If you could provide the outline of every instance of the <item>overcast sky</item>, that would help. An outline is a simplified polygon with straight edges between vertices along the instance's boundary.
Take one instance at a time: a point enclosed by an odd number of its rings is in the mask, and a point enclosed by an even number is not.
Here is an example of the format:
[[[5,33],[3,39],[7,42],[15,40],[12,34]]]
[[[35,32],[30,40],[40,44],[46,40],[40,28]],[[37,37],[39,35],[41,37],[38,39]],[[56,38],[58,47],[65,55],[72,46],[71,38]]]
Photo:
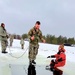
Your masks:
[[[58,37],[60,35],[68,37],[75,37],[75,0],[0,0],[0,23],[4,22],[6,26],[7,31],[10,33],[14,33],[22,35],[22,34],[27,33],[28,33],[28,32],[34,25],[37,20],[41,22],[41,26],[40,28],[43,34],[45,35],[49,34],[54,35]]]

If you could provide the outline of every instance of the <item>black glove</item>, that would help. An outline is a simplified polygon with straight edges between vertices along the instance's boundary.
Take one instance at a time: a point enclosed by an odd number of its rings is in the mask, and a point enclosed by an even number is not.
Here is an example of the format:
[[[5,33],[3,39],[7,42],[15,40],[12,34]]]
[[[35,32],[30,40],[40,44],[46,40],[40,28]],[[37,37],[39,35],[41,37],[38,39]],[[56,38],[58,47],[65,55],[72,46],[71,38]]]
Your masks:
[[[46,57],[48,58],[52,57],[50,56]]]

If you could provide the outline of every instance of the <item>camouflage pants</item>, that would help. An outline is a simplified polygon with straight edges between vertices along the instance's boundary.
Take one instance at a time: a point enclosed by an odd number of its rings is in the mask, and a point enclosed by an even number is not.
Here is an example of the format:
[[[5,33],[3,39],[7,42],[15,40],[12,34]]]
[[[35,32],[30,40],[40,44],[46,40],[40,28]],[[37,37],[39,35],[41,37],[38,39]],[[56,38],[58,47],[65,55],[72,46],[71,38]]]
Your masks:
[[[14,42],[10,41],[10,46],[12,46],[12,43]]]
[[[28,56],[30,61],[33,60],[37,59],[36,58],[37,53],[38,55],[38,51],[39,45],[30,45],[29,48],[29,56]]]
[[[21,44],[21,49],[24,49],[24,44]]]
[[[6,40],[2,40],[1,42],[2,52],[6,51],[6,49],[8,45],[8,41]]]

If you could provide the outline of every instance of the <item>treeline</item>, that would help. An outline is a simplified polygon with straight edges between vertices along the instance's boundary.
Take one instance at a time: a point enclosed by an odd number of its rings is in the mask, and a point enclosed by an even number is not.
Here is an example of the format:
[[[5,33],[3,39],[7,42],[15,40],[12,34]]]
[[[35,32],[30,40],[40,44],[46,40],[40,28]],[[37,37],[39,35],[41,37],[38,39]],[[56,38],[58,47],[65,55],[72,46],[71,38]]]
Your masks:
[[[74,37],[70,38],[65,37],[61,36],[61,35],[57,37],[54,35],[46,34],[48,35],[42,37],[46,40],[46,43],[53,44],[59,44],[64,43],[71,44],[75,44],[75,40]],[[28,37],[28,35],[27,34],[19,35],[14,34],[14,39],[21,39],[22,36],[23,39],[27,39]],[[40,42],[41,42],[41,41],[40,40]]]
[[[61,36],[61,35],[57,37],[55,35],[51,35],[47,34],[47,35],[43,37],[45,38],[47,43],[54,44],[63,44],[61,43],[65,44],[63,43],[71,44],[75,44],[74,36],[73,38],[69,38]]]

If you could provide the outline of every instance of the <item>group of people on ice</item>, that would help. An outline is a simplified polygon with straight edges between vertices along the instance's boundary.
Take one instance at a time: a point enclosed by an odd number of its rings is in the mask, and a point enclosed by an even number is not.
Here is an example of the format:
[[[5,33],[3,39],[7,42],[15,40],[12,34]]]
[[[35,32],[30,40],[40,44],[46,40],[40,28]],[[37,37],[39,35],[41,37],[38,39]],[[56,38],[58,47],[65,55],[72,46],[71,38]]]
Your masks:
[[[13,42],[14,36],[15,35],[9,34],[11,35],[8,34],[6,28],[5,29],[5,24],[3,23],[1,23],[0,30],[0,35],[1,47],[1,52],[5,54],[9,52],[6,51],[8,44],[8,37],[10,42],[9,45],[11,47]],[[21,38],[20,45],[21,43],[21,48],[24,49],[24,45],[25,43],[23,38]]]
[[[29,64],[36,64],[35,60],[38,53],[39,44],[38,43],[40,39],[44,44],[46,42],[44,38],[43,39],[42,31],[40,29],[40,25],[41,25],[40,21],[36,21],[36,22],[33,28],[30,29],[28,33],[28,38],[30,39],[29,44],[29,53],[28,51]],[[58,49],[58,51],[55,55],[51,55],[46,58],[57,58],[55,60],[51,60],[50,65],[51,69],[50,67],[51,70],[56,67],[64,66],[66,62],[66,57],[65,53],[66,49],[65,51],[64,46],[65,45],[61,44]],[[8,46],[6,46],[8,35],[7,37],[7,32],[5,28],[5,24],[3,23],[1,23],[0,30],[0,37],[2,49],[2,53],[8,53],[6,51],[6,47]],[[25,43],[22,41],[24,39],[21,39],[21,42],[19,43],[24,43],[22,44],[22,48],[23,50],[24,46],[23,44]],[[10,46],[12,45],[11,43]],[[12,41],[11,40],[11,42],[12,42]]]

